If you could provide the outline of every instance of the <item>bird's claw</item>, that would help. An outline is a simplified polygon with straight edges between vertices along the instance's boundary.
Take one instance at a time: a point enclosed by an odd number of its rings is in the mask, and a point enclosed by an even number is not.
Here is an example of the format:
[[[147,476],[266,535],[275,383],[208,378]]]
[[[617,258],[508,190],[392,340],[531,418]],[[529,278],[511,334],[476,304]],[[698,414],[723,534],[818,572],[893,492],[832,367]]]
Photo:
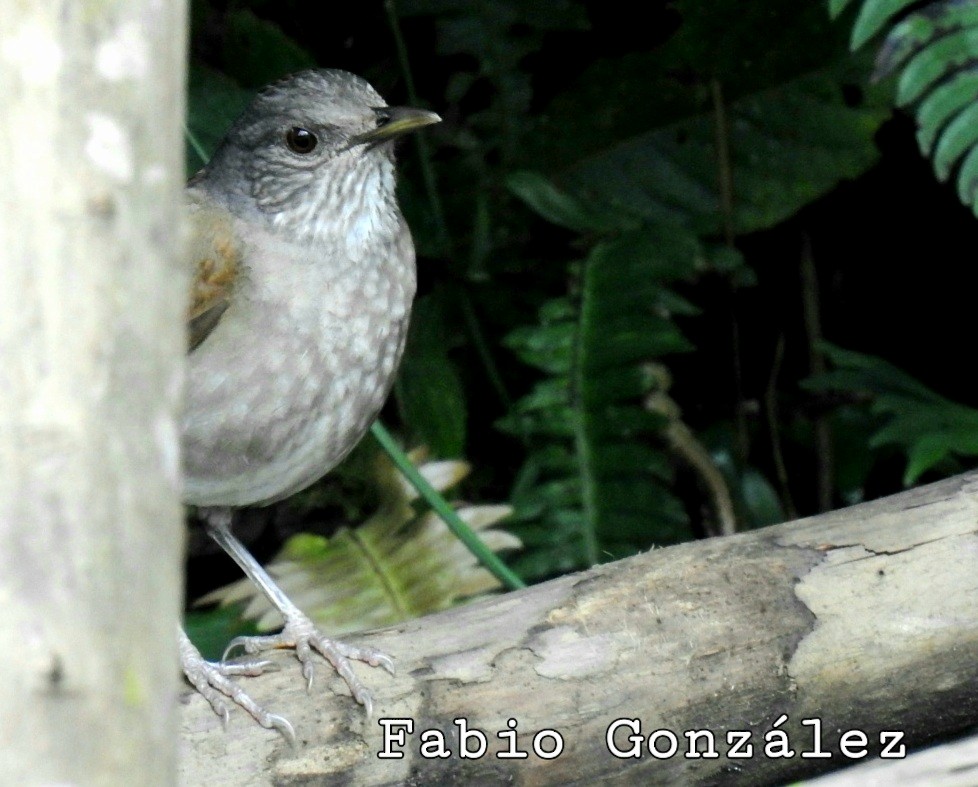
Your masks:
[[[268,728],[274,728],[285,738],[293,749],[296,748],[296,738],[294,729],[290,722],[284,717],[276,714],[266,714],[267,724],[258,719],[259,723]]]
[[[393,660],[382,652],[372,648],[355,646],[326,637],[319,632],[308,617],[301,613],[288,619],[282,631],[274,635],[252,636],[240,636],[233,639],[224,651],[222,662],[234,651],[240,647],[244,653],[251,655],[273,649],[292,648],[301,664],[301,671],[309,691],[312,686],[315,672],[314,651],[323,656],[333,667],[349,688],[354,699],[363,706],[368,717],[372,717],[373,703],[371,694],[353,670],[351,661],[360,661],[374,667],[383,667],[391,676],[395,673]]]
[[[230,708],[226,700],[230,700],[245,710],[263,727],[277,730],[293,748],[297,745],[293,727],[284,717],[270,713],[258,704],[236,683],[229,678],[233,675],[257,676],[273,664],[268,660],[253,660],[229,664],[206,661],[181,631],[180,652],[181,662],[185,675],[203,697],[207,700],[226,728],[230,718]]]

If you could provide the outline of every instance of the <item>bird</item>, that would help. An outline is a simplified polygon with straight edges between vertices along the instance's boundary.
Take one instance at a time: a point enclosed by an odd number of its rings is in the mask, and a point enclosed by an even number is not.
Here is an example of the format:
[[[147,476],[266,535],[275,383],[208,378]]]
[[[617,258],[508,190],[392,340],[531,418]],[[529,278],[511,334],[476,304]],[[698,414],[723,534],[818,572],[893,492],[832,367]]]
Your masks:
[[[285,620],[279,634],[233,639],[220,662],[206,661],[181,628],[178,648],[185,675],[226,723],[233,703],[243,708],[263,727],[276,729],[293,744],[296,736],[288,720],[256,704],[232,677],[259,674],[271,664],[259,655],[273,648],[293,648],[310,687],[317,653],[332,665],[370,716],[373,699],[350,665],[358,660],[393,672],[393,661],[383,653],[326,637],[286,595],[231,531],[236,508],[273,504],[309,486],[335,467],[363,436],[379,412],[391,388],[404,345],[416,283],[414,242],[395,195],[394,142],[405,134],[441,121],[433,111],[388,105],[366,80],[347,71],[311,68],[288,76],[264,87],[230,127],[211,158],[185,186],[192,284],[187,315],[189,338],[181,435],[184,504],[195,507],[207,532],[263,592]],[[226,659],[238,647],[252,657],[236,664]]]

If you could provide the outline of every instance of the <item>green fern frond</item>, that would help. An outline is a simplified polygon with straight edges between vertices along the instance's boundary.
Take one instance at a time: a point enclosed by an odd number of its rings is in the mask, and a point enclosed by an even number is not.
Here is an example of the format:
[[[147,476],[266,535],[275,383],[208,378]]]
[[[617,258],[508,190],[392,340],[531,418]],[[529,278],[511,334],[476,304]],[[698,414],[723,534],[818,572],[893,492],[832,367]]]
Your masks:
[[[918,126],[918,143],[922,152],[931,157],[936,175],[943,182],[957,173],[958,197],[978,215],[978,69],[978,3],[973,0],[939,0],[907,12],[913,6],[920,5],[909,0],[864,0],[853,29],[851,45],[854,50],[892,24],[879,53],[874,77],[880,79],[897,74],[897,105],[914,107]],[[847,2],[832,2],[829,10],[835,15]]]
[[[675,542],[689,536],[685,510],[669,489],[672,470],[659,438],[668,418],[645,409],[644,398],[656,387],[657,377],[649,371],[648,360],[692,348],[670,318],[669,304],[690,305],[669,291],[668,282],[690,276],[704,255],[694,236],[679,228],[644,228],[622,233],[618,238],[600,241],[577,267],[575,284],[568,295],[551,300],[541,308],[537,325],[517,329],[505,342],[523,360],[546,374],[499,425],[511,432],[530,436],[535,447],[518,476],[512,498],[516,513],[511,528],[523,538],[527,550],[513,566],[524,578],[537,579],[554,570],[571,570],[632,553],[656,543]],[[591,221],[572,197],[556,194],[554,186],[526,173],[510,182],[515,192],[551,218],[582,228]]]
[[[639,134],[555,173],[553,181],[525,173],[508,179],[511,190],[546,219],[588,236],[594,247],[577,267],[568,293],[543,305],[537,324],[510,333],[507,343],[519,357],[546,375],[500,424],[537,446],[520,471],[511,499],[516,509],[512,526],[527,546],[513,567],[529,580],[690,537],[686,512],[672,492],[672,463],[667,453],[670,418],[645,407],[662,383],[649,373],[650,362],[691,348],[672,316],[696,310],[668,287],[709,267],[736,280],[747,268],[733,248],[711,249],[702,239],[722,234],[723,222],[717,173],[716,118],[700,115]],[[879,90],[868,90],[854,107],[843,87],[868,69],[848,61],[733,102],[728,106],[735,231],[747,232],[776,224],[845,178],[860,174],[878,158],[872,136],[890,111]]]
[[[329,538],[307,533],[293,536],[267,568],[288,596],[332,635],[390,624],[450,607],[465,600],[501,589],[501,584],[450,531],[443,521],[430,510],[419,515],[412,506],[418,495],[383,454],[377,454],[374,483],[379,503],[377,510],[363,525],[352,529],[344,528]],[[255,621],[259,630],[269,630],[281,625],[281,618],[252,583],[244,579],[202,597],[197,604],[243,605],[242,618]],[[494,552],[521,548],[518,537],[493,527],[513,511],[507,505],[460,505],[455,512]],[[458,460],[427,462],[423,450],[408,455],[428,482],[440,492],[454,486],[470,473],[469,465]]]
[[[810,390],[866,394],[872,397],[871,411],[879,420],[879,425],[870,441],[870,447],[896,446],[906,457],[907,462],[903,480],[908,486],[916,482],[922,474],[939,463],[958,457],[978,457],[978,411],[947,399],[928,388],[902,370],[880,358],[842,349],[824,342],[820,347],[833,364],[833,370],[808,380],[803,384]]]
[[[879,32],[889,20],[894,18],[918,0],[880,0],[876,2],[866,3],[861,9],[853,28],[851,40],[851,47],[854,51]],[[850,0],[833,0],[830,4],[830,14],[835,18],[850,4]]]
[[[918,144],[925,155],[930,155],[940,132],[952,119],[964,110],[973,106],[978,95],[978,70],[961,71],[957,77],[938,87],[919,103],[917,110],[919,128],[917,135]]]

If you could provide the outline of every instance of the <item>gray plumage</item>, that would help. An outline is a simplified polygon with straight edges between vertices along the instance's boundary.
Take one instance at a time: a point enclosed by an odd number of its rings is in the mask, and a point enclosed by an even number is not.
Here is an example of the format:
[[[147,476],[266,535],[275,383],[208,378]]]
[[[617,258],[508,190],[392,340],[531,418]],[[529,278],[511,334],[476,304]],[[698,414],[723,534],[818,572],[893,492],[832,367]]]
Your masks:
[[[230,129],[212,160],[187,186],[194,282],[189,316],[191,339],[182,430],[185,502],[198,506],[209,533],[266,595],[286,620],[279,635],[239,638],[230,644],[252,654],[275,648],[294,648],[308,683],[313,679],[313,652],[321,653],[347,682],[355,699],[371,711],[372,697],[349,664],[355,659],[393,671],[392,659],[377,651],[330,640],[294,605],[231,532],[233,507],[267,504],[307,487],[336,465],[361,438],[378,413],[390,389],[403,350],[415,284],[415,257],[412,239],[396,202],[392,139],[440,119],[433,112],[388,106],[364,79],[339,71],[304,71],[265,88]],[[179,649],[185,674],[222,717],[229,717],[228,698],[245,709],[263,726],[275,728],[294,742],[290,722],[258,706],[229,676],[260,673],[270,662],[256,659],[242,665],[206,662],[182,632]]]
[[[240,261],[226,309],[214,329],[189,356],[183,438],[186,502],[200,506],[239,506],[274,502],[309,485],[338,463],[363,435],[387,397],[403,347],[415,283],[415,257],[411,237],[396,202],[392,144],[351,145],[351,141],[378,128],[376,109],[387,105],[366,81],[342,71],[307,71],[266,88],[230,130],[210,164],[188,186],[189,201],[206,212],[216,207],[228,211],[233,236],[240,245]],[[293,153],[283,139],[292,126],[317,134],[317,148],[307,155]]]

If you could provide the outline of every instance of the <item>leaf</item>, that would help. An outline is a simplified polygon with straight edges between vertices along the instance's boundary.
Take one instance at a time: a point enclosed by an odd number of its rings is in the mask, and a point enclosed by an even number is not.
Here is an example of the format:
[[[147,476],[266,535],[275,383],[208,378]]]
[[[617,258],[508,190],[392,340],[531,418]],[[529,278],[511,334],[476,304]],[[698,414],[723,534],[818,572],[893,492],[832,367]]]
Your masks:
[[[879,426],[878,419],[871,414],[865,406],[844,405],[835,409],[829,416],[832,433],[833,461],[835,476],[835,485],[846,504],[854,504],[864,500],[866,481],[875,463],[874,451],[870,447],[871,436]]]
[[[654,439],[668,423],[666,417],[646,410],[643,400],[663,379],[649,371],[648,363],[664,355],[689,349],[690,345],[669,318],[657,311],[668,282],[690,278],[703,254],[695,238],[677,227],[643,227],[597,243],[582,264],[577,292],[547,302],[540,310],[538,324],[514,330],[505,341],[524,360],[547,374],[499,425],[532,438],[535,446],[520,471],[511,498],[516,509],[510,528],[524,540],[528,552],[515,563],[515,569],[531,580],[549,576],[557,566],[564,571],[690,537],[685,509],[670,491],[671,466]],[[537,556],[536,550],[547,550],[547,557]]]
[[[317,63],[314,57],[273,23],[258,18],[250,9],[231,10],[227,15],[227,31],[224,39],[223,60],[229,75],[243,85],[257,88],[296,71],[316,67]]]
[[[455,75],[452,82],[452,98],[459,103],[468,97],[468,93],[489,81],[492,85],[488,107],[483,111],[469,115],[467,125],[485,138],[483,150],[500,149],[504,160],[508,161],[518,152],[520,139],[528,126],[523,120],[528,114],[534,93],[533,83],[524,66],[525,59],[541,49],[546,36],[552,32],[584,30],[588,27],[586,10],[583,5],[569,0],[499,0],[489,3],[472,0],[398,0],[398,14],[403,17],[434,16],[436,26],[437,53],[466,64],[471,63],[471,70]]]
[[[913,4],[918,0],[877,0],[873,2],[868,2],[863,5],[853,27],[850,48],[855,51],[871,38],[880,32],[888,21]],[[834,0],[830,12],[832,16],[837,16],[841,10],[839,3]],[[850,1],[845,0],[846,4]]]
[[[839,16],[850,4],[854,0],[829,0],[829,10],[830,16],[834,18]]]
[[[944,181],[949,177],[952,169],[964,155],[974,148],[978,142],[978,104],[973,104],[962,111],[948,124],[941,135],[939,143],[933,153],[934,168],[939,180]]]
[[[899,78],[896,101],[899,106],[906,106],[918,100],[925,92],[936,84],[948,71],[970,64],[978,50],[978,27],[959,31],[941,38],[924,48],[907,63]]]
[[[972,205],[973,213],[978,217],[978,147],[972,147],[965,158],[958,172],[958,185],[957,189],[959,198],[963,203]]]
[[[184,620],[184,628],[188,636],[204,657],[210,660],[220,660],[228,642],[237,636],[247,636],[257,634],[258,630],[252,623],[242,620],[240,606],[236,605],[204,611],[191,611],[186,614]]]
[[[344,528],[329,538],[303,532],[289,539],[267,568],[289,598],[296,599],[319,625],[334,634],[389,624],[443,609],[499,589],[500,584],[432,511],[416,512],[412,504],[416,496],[386,456],[379,454],[370,479],[376,510],[354,530]],[[243,616],[263,632],[281,625],[281,617],[252,582],[245,580],[217,589],[196,603],[220,603],[221,609],[207,614],[228,627]],[[498,551],[520,548],[519,539],[495,526],[512,511],[508,505],[460,505],[456,513],[479,534],[490,549]],[[422,451],[414,451],[411,456],[422,475],[440,491],[458,483],[470,471],[466,462],[427,462]]]
[[[893,394],[936,403],[943,401],[940,396],[894,365],[878,357],[867,355],[844,349],[824,341],[818,343],[818,348],[837,369],[805,381],[803,386],[812,390],[835,390],[868,391],[880,394]]]
[[[777,493],[769,481],[755,468],[746,468],[742,474],[739,492],[742,502],[748,513],[748,520],[753,527],[762,527],[783,522],[786,517]]]
[[[736,432],[731,422],[721,421],[704,430],[699,437],[726,481],[736,511],[738,525],[743,528],[756,528],[785,521],[785,513],[776,490],[762,473],[755,467],[741,460]]]
[[[207,67],[191,64],[188,80],[188,111],[187,126],[190,132],[203,148],[208,160],[230,125],[246,108],[252,97],[252,92],[244,89],[227,76]],[[205,164],[191,147],[188,140],[186,159],[188,163],[188,176]]]
[[[619,228],[621,221],[611,216],[603,216],[588,209],[580,201],[561,191],[550,181],[537,173],[529,172],[517,172],[508,176],[506,182],[511,191],[542,217],[553,223],[578,232],[601,231],[609,231]]]
[[[978,456],[978,411],[941,397],[898,368],[881,359],[823,344],[822,348],[836,369],[806,381],[803,386],[815,390],[829,390],[872,395],[872,412],[879,417],[880,423],[870,441],[870,447],[898,446],[907,456],[907,465],[904,475],[904,485],[914,484],[929,468],[952,456]]]
[[[909,9],[914,8],[895,24],[887,35],[878,57],[874,76],[876,80],[898,73],[896,102],[914,108],[918,124],[918,143],[922,152],[932,157],[936,175],[941,181],[949,179],[957,166],[957,191],[960,199],[978,216],[978,136],[975,130],[978,113],[974,108],[978,92],[978,4],[959,0],[939,0],[924,4],[902,0],[864,0],[853,34],[854,45],[859,45]]]
[[[972,67],[953,76],[949,81],[937,88],[921,101],[917,111],[919,127],[917,138],[921,151],[926,155],[930,155],[937,136],[951,118],[965,109],[971,107],[978,98],[978,69]]]
[[[842,53],[843,40],[825,15],[823,3],[789,0],[766,0],[762,3],[749,3],[742,0],[671,0],[682,22],[676,33],[662,48],[662,67],[684,70],[686,81],[720,79],[731,96],[743,95],[784,81],[821,65]],[[759,41],[771,42],[764,46],[758,46]]]
[[[878,154],[872,137],[890,110],[880,91],[869,91],[860,106],[849,107],[842,88],[860,70],[847,63],[735,101],[728,107],[736,231],[749,232],[779,223],[844,179],[860,174],[876,161]],[[697,235],[714,235],[722,233],[713,115],[702,115],[633,137],[568,167],[557,176],[557,186],[597,210],[617,210],[625,216],[650,223],[683,225]]]

